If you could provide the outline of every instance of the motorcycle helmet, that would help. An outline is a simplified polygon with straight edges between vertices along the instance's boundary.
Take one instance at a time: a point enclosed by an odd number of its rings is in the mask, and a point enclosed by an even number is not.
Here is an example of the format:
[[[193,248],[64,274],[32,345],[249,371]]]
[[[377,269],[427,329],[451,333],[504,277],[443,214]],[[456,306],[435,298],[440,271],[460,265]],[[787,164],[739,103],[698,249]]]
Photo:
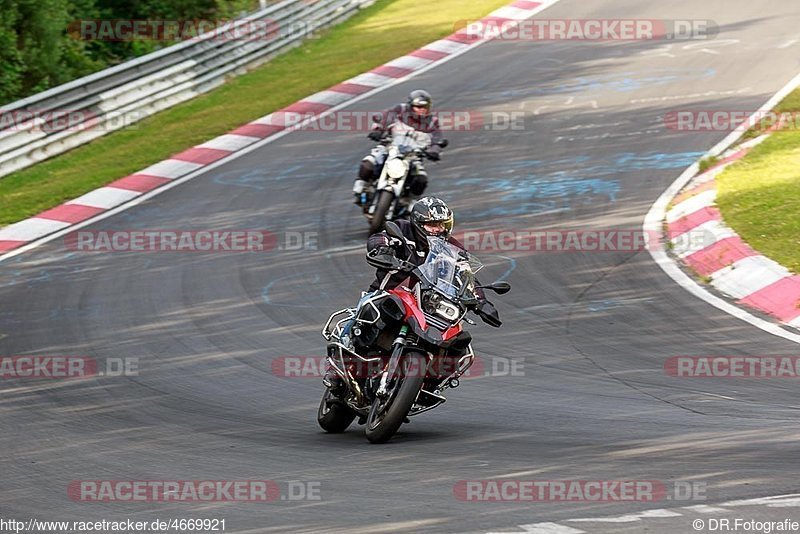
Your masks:
[[[432,97],[427,91],[419,89],[413,91],[409,94],[408,103],[411,109],[411,113],[417,117],[426,117],[430,115],[432,107]]]
[[[414,234],[418,242],[425,242],[428,237],[438,237],[447,238],[452,231],[454,223],[454,217],[452,211],[443,200],[435,197],[423,197],[414,204],[410,217]]]

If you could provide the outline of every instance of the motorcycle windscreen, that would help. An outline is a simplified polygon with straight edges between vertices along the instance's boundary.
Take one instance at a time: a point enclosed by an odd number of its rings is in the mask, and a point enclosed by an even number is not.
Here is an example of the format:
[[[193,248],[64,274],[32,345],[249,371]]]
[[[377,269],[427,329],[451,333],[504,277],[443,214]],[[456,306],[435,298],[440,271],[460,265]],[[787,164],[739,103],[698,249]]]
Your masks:
[[[466,258],[462,256],[462,251],[442,238],[434,237],[428,237],[429,247],[429,252],[423,265],[419,266],[419,271],[426,280],[440,292],[449,297],[454,298],[474,294],[474,274],[483,266],[473,257]]]
[[[405,151],[417,149],[424,149],[430,146],[432,139],[431,135],[417,130],[410,126],[400,121],[396,121],[389,127],[392,134],[392,146],[398,147],[401,151]]]

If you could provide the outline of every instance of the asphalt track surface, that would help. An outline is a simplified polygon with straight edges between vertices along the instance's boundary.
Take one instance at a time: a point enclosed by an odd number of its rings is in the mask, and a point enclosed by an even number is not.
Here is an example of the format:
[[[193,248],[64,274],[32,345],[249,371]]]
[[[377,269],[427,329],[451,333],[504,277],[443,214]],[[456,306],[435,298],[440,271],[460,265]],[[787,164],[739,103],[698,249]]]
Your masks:
[[[726,315],[677,287],[651,260],[648,252],[485,253],[485,279],[506,274],[515,289],[495,300],[505,322],[502,330],[473,326],[477,354],[525,361],[520,376],[486,376],[462,382],[444,406],[415,419],[386,446],[369,445],[356,425],[343,435],[325,435],[314,421],[322,388],[318,379],[277,377],[270,363],[281,356],[324,354],[319,330],[330,312],[352,304],[372,276],[363,259],[365,223],[350,203],[348,192],[359,155],[370,148],[362,133],[296,132],[91,227],[95,229],[258,229],[318,232],[318,250],[262,253],[75,253],[57,240],[0,264],[0,355],[82,354],[99,358],[139,358],[139,376],[59,381],[6,380],[0,391],[0,518],[70,520],[223,517],[232,532],[455,532],[520,531],[516,525],[628,513],[677,503],[461,502],[453,496],[457,481],[486,479],[621,480],[697,481],[706,485],[704,504],[796,492],[800,454],[796,381],[788,380],[679,379],[664,374],[664,359],[678,355],[797,354],[798,347]],[[433,192],[452,203],[460,230],[493,227],[517,229],[637,229],[653,201],[696,157],[727,134],[668,131],[658,119],[675,108],[755,110],[797,73],[799,9],[795,1],[694,1],[562,0],[539,18],[603,18],[714,19],[721,27],[720,37],[710,42],[493,42],[352,107],[370,111],[389,107],[417,85],[431,89],[440,109],[526,111],[525,130],[456,132],[442,164],[430,165]],[[275,480],[285,493],[291,480],[319,484],[321,499],[264,503],[89,503],[72,501],[65,491],[71,480]],[[689,525],[660,518],[647,524],[650,531],[691,532]],[[604,526],[612,531],[641,531],[643,523]],[[800,510],[779,508],[779,517],[800,517]],[[774,516],[752,508],[743,517]]]

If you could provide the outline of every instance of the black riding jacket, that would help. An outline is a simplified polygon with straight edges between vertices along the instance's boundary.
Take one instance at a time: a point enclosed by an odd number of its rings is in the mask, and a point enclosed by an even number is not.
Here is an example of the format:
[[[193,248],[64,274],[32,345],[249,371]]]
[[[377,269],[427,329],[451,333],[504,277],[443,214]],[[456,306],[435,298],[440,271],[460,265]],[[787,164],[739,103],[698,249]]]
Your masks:
[[[385,132],[396,120],[398,120],[417,130],[431,135],[431,145],[436,146],[443,138],[439,121],[434,112],[424,117],[419,116],[413,113],[409,104],[405,103],[396,106],[386,111],[381,114],[381,119],[378,123]]]
[[[425,261],[428,251],[428,240],[419,241],[414,233],[412,225],[409,221],[401,219],[395,222],[404,236],[415,244],[416,249],[409,254],[405,247],[398,245],[392,247],[396,257],[420,266]],[[390,246],[390,236],[384,231],[371,235],[367,243],[368,253],[381,246]],[[384,287],[386,290],[395,288],[408,278],[408,273],[394,273]],[[384,269],[377,269],[376,278],[370,286],[370,290],[374,291],[379,289],[388,272]],[[451,236],[447,241],[460,249],[466,250],[463,244]],[[483,297],[482,290],[475,291],[479,298]]]

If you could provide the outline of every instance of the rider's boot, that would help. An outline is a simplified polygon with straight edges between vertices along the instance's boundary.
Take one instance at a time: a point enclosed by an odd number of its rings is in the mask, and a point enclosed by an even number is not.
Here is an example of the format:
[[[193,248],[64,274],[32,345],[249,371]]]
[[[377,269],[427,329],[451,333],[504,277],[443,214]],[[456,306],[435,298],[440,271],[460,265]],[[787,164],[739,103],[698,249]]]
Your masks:
[[[368,190],[374,178],[375,166],[370,160],[366,159],[361,162],[359,169],[357,178],[354,183],[353,189],[353,193],[355,197],[354,202],[356,205],[363,206],[368,202]]]
[[[367,193],[367,189],[368,183],[360,178],[355,180],[353,188],[354,204],[359,206],[363,206],[366,202]]]
[[[337,374],[331,366],[329,366],[323,379],[323,383],[336,397],[340,397],[346,390],[346,386],[343,379]]]

